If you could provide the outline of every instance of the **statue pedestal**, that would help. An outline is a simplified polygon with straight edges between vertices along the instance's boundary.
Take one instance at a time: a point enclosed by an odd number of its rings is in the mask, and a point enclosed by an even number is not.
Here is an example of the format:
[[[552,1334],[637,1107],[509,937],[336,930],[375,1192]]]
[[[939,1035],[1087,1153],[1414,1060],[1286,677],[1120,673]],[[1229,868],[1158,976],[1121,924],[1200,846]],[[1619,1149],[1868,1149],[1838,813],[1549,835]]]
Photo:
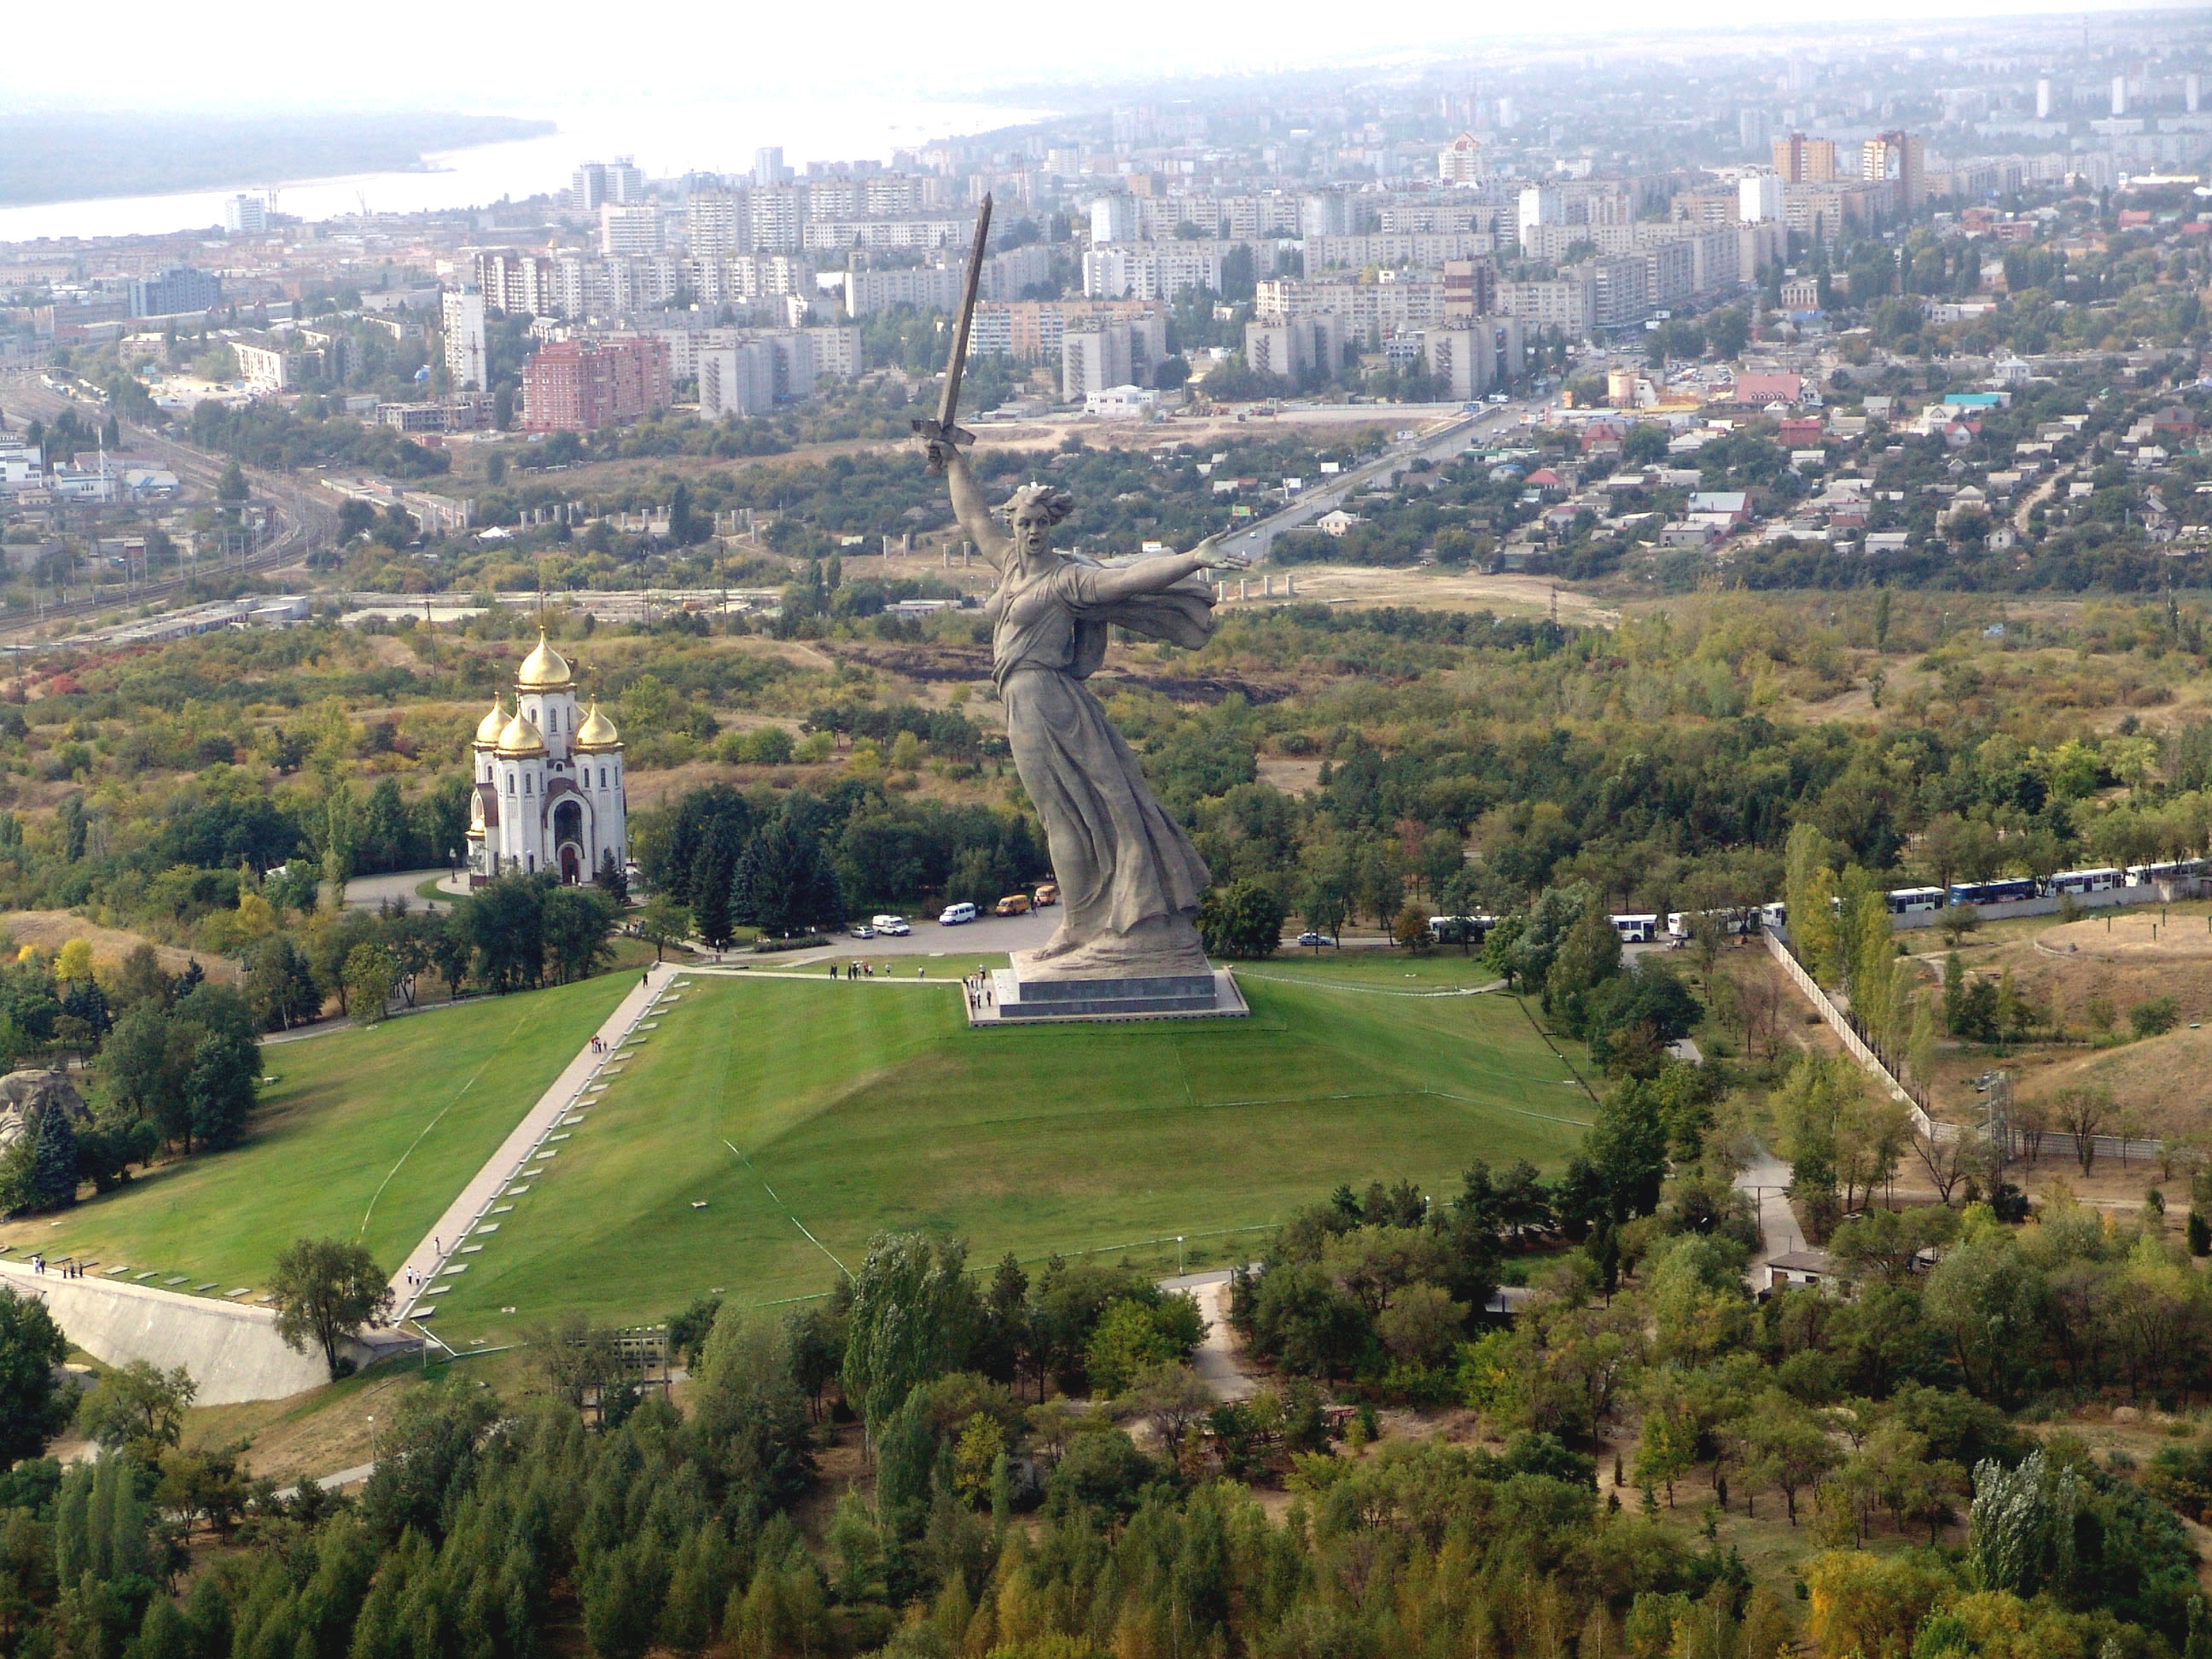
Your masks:
[[[1209,969],[1203,973],[1096,978],[1040,978],[1025,975],[1018,956],[1013,967],[991,973],[988,996],[968,995],[968,1014],[970,1025],[1009,1025],[1085,1021],[1243,1017],[1249,1012],[1231,975],[1224,969]]]

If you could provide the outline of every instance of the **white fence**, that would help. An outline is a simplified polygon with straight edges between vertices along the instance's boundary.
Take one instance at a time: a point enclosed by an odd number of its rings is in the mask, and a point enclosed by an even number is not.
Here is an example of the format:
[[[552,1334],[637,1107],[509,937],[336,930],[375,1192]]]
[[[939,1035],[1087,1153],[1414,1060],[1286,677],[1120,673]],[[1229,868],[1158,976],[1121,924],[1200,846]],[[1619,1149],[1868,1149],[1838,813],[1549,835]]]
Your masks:
[[[1906,1106],[1917,1130],[1934,1139],[1956,1133],[1948,1126],[1938,1126],[1800,963],[1771,927],[1760,929],[1767,949],[1854,1058],[1887,1089],[1892,1097]]]

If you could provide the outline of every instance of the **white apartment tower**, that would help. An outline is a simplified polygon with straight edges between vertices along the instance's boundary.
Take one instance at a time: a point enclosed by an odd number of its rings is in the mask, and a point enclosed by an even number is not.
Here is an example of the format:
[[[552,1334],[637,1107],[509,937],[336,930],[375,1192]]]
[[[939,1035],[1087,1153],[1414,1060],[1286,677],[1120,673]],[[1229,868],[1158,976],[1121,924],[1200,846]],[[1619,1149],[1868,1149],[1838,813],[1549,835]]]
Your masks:
[[[471,286],[458,290],[447,290],[441,297],[444,355],[450,389],[453,392],[487,391],[489,379],[485,323],[485,300],[480,289]]]

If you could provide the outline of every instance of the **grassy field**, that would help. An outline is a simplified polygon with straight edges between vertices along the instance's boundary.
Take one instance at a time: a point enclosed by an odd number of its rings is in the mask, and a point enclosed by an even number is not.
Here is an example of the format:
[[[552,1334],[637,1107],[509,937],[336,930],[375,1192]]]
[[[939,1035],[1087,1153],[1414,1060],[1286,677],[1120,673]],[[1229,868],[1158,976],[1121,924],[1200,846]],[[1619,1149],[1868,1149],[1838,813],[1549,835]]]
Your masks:
[[[1248,1020],[969,1030],[951,986],[696,976],[528,1186],[442,1297],[437,1327],[453,1343],[507,1341],[566,1308],[623,1322],[659,1317],[709,1291],[751,1304],[818,1293],[878,1229],[919,1227],[966,1234],[977,1260],[1099,1251],[1173,1269],[1179,1232],[1192,1267],[1249,1258],[1266,1226],[1343,1182],[1410,1177],[1443,1194],[1472,1158],[1557,1167],[1579,1142],[1589,1099],[1519,1006],[1504,996],[1438,995],[1488,977],[1467,958],[1376,952],[1267,963],[1240,975],[1254,1013]],[[930,963],[931,981],[959,966]]]
[[[362,1239],[386,1267],[395,1267],[634,983],[625,973],[611,973],[565,988],[465,1003],[386,1023],[264,1048],[264,1070],[278,1080],[265,1090],[250,1141],[234,1152],[171,1163],[56,1218],[35,1218],[0,1228],[0,1241],[58,1258],[69,1254],[158,1273],[154,1285],[182,1274],[181,1291],[211,1284],[214,1294],[263,1285],[276,1252],[302,1234]]]

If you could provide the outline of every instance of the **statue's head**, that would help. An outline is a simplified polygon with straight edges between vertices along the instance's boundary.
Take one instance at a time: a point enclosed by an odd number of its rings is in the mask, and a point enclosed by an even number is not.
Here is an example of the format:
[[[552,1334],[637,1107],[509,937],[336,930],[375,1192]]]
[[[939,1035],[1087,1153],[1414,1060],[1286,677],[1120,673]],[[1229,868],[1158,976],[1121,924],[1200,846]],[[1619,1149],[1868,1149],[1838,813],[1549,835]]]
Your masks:
[[[1041,559],[1050,548],[1050,530],[1067,518],[1074,508],[1072,496],[1049,485],[1034,483],[1018,489],[1008,502],[1007,515],[1017,553],[1024,559]]]

